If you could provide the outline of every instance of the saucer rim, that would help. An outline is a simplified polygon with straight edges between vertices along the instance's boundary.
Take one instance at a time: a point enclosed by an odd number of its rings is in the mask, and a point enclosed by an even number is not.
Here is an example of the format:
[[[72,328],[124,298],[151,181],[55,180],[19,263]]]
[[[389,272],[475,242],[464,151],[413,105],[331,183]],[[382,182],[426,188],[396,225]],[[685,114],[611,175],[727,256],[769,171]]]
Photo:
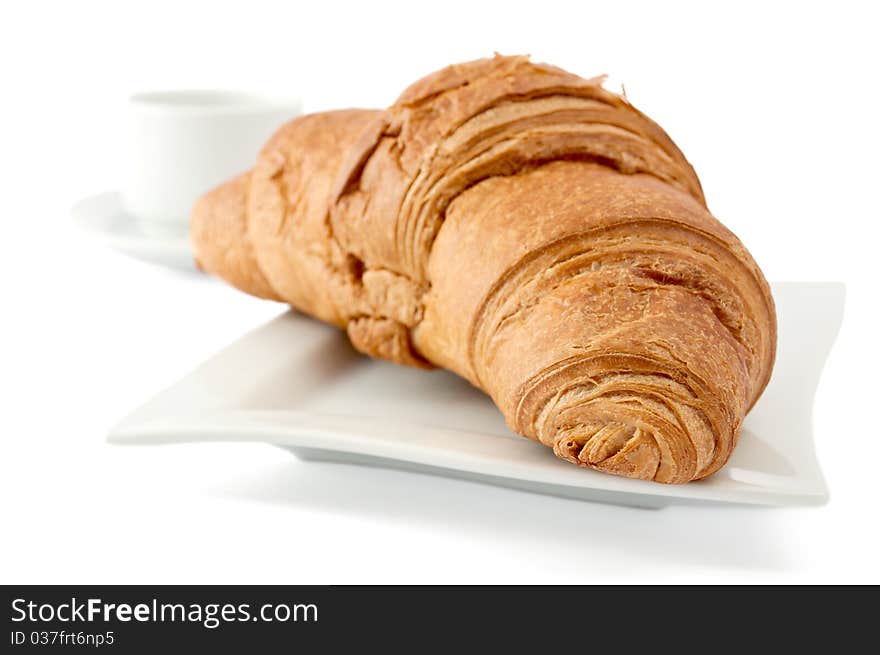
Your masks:
[[[110,248],[134,258],[177,270],[198,271],[194,258],[188,232],[185,228],[178,233],[153,231],[144,229],[139,219],[124,208],[121,198],[121,193],[117,190],[110,190],[84,197],[77,201],[70,209],[74,224],[83,231],[97,238]],[[108,228],[109,221],[114,221],[116,226],[125,226],[119,231],[114,231]]]

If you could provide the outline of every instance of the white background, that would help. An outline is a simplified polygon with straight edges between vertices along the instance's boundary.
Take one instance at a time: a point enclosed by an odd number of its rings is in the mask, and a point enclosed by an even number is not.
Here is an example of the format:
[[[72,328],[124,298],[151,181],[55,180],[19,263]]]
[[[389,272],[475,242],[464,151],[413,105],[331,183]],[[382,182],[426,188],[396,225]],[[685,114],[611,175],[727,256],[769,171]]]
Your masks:
[[[222,2],[190,4],[166,3],[31,2],[0,10],[0,182],[2,190],[0,374],[0,583],[206,583],[475,582],[880,582],[878,511],[877,330],[878,114],[876,17],[868,15],[872,3],[718,3],[456,2],[385,4]],[[116,188],[123,154],[119,140],[126,95],[136,90],[186,87],[250,89],[302,95],[308,109],[388,105],[405,85],[437,67],[496,51],[531,55],[588,76],[605,72],[672,135],[700,173],[711,209],[744,240],[771,280],[843,280],[848,294],[844,325],[817,394],[814,418],[818,451],[833,496],[826,507],[794,510],[673,507],[654,512],[588,504],[406,473],[299,462],[268,446],[233,444],[126,448],[106,445],[103,438],[113,422],[227,343],[280,311],[279,306],[251,299],[215,282],[165,271],[109,252],[72,228],[67,210],[80,197]]]

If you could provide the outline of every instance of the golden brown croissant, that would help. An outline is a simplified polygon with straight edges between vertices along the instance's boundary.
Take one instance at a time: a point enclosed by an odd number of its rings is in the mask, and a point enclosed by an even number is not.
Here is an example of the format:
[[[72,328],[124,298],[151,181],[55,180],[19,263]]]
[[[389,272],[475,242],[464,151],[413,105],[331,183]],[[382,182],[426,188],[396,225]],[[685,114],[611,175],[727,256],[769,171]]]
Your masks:
[[[762,273],[738,239],[708,212],[696,173],[664,131],[624,99],[601,88],[601,78],[587,80],[523,57],[497,57],[444,68],[414,84],[386,111],[354,110],[307,115],[282,127],[264,148],[254,169],[204,196],[193,211],[192,236],[199,266],[251,294],[282,301],[345,330],[358,351],[406,365],[449,368],[490,395],[514,431],[551,447],[558,457],[608,473],[678,484],[711,475],[729,459],[745,415],[769,381],[777,335],[772,297]]]

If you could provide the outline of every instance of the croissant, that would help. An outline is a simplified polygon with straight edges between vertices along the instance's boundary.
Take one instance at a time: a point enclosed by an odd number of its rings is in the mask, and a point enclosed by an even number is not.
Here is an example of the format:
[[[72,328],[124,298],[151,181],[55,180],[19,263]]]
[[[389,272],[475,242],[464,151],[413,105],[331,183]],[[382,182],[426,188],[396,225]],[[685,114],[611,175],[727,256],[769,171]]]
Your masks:
[[[577,465],[617,475],[679,484],[712,475],[731,457],[745,415],[768,384],[775,354],[775,309],[767,281],[740,241],[708,212],[697,175],[665,131],[621,97],[602,88],[603,78],[584,79],[552,66],[499,55],[442,69],[413,84],[386,111],[350,110],[307,115],[282,126],[263,149],[254,168],[201,197],[192,213],[191,234],[198,266],[250,294],[279,301],[346,330],[353,347],[368,355],[419,368],[441,367],[454,371],[490,396],[513,431],[552,448],[555,455]]]

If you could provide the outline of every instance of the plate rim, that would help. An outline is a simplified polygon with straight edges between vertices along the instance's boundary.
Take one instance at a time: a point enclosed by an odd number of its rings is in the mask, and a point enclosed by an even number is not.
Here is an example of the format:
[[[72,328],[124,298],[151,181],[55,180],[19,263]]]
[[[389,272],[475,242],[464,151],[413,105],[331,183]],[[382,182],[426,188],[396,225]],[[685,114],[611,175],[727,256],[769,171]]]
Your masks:
[[[243,335],[204,361],[187,375],[127,416],[109,431],[108,439],[111,443],[128,445],[137,444],[216,442],[266,443],[290,449],[309,448],[328,452],[387,459],[451,471],[464,471],[478,476],[501,477],[539,484],[551,484],[581,491],[619,494],[623,497],[649,496],[672,503],[701,502],[721,505],[818,506],[828,502],[830,495],[818,458],[812,426],[812,411],[804,438],[809,452],[801,458],[799,470],[784,485],[769,487],[734,478],[730,481],[747,486],[736,488],[708,487],[697,481],[682,485],[667,485],[618,477],[574,466],[551,457],[547,460],[564,467],[553,480],[534,473],[543,470],[528,463],[520,465],[521,471],[498,458],[487,462],[487,458],[451,449],[438,459],[437,449],[421,446],[413,436],[413,432],[485,434],[477,430],[460,430],[396,420],[394,426],[385,425],[376,417],[339,416],[299,410],[244,410],[198,407],[189,412],[157,413],[155,404],[197,374],[200,368],[212,362],[259,330],[290,315],[303,316],[293,312],[285,311]],[[830,337],[812,392],[814,401],[822,373],[834,353],[843,313],[842,308],[834,332]],[[839,282],[804,282],[811,285],[833,286],[842,307],[845,302],[846,286]],[[509,441],[517,448],[537,446],[525,438]],[[387,438],[388,432],[410,432],[408,439]],[[346,423],[357,422],[356,429]]]

